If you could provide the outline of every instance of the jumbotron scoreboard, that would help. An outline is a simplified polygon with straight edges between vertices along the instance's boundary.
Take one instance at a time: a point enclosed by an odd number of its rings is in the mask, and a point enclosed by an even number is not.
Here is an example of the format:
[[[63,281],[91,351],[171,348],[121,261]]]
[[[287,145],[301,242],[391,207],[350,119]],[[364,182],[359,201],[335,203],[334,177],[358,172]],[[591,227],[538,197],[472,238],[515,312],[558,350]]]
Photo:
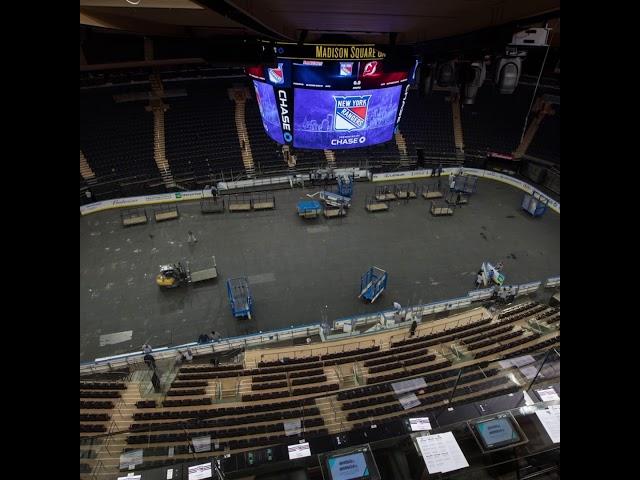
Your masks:
[[[402,59],[387,60],[385,54],[373,45],[353,45],[275,44],[273,48],[277,59],[274,65],[262,65],[247,67],[245,72],[252,78],[265,130],[270,137],[278,143],[306,149],[334,149],[362,147],[386,142],[392,139],[396,127],[400,121],[410,84],[414,83],[419,62],[416,57],[406,57]]]

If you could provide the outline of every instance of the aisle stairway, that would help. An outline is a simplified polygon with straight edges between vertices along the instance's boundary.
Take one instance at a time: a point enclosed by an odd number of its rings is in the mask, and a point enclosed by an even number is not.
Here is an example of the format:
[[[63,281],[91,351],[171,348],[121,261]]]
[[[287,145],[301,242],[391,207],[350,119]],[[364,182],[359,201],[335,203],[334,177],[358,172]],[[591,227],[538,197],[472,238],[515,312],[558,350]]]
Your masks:
[[[410,163],[407,152],[407,145],[404,136],[401,132],[399,128],[397,128],[395,134],[395,139],[398,150],[400,154],[400,163],[401,165]]]
[[[454,137],[455,141],[456,151],[464,152],[464,141],[462,125],[460,106],[460,95],[456,92],[451,92],[451,102],[453,119]]]
[[[163,103],[162,98],[164,91],[160,77],[156,74],[152,74],[150,77],[151,86],[153,97],[150,102],[149,108],[152,112],[154,116],[154,159],[166,187],[171,187],[175,186],[175,184],[169,163],[166,157],[165,140],[165,112],[169,107]]]
[[[335,154],[333,150],[326,150],[325,148],[324,153],[325,157],[327,161],[327,164],[328,168],[332,169],[336,168],[336,161]]]
[[[533,108],[533,112],[538,112],[528,127],[523,138],[518,147],[513,153],[514,158],[522,158],[526,153],[544,119],[548,115],[554,115],[555,113],[550,103],[549,105],[540,98],[539,98]]]
[[[255,176],[255,166],[252,155],[250,142],[245,120],[245,113],[246,99],[236,95],[234,96],[235,106],[235,122],[237,130],[238,139],[240,144],[242,159],[248,179]]]
[[[87,183],[91,185],[96,183],[95,174],[89,165],[81,149],[80,151],[80,174]]]

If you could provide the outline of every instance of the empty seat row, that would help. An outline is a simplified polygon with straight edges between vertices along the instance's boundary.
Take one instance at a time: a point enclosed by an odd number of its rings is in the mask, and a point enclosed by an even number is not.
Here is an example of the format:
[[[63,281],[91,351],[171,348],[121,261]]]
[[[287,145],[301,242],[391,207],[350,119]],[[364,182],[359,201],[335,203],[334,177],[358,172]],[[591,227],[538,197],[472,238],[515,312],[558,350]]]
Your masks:
[[[547,324],[551,324],[556,323],[560,321],[560,315],[558,312],[557,316],[554,317],[547,320],[546,319]]]
[[[84,401],[80,400],[80,409],[111,409],[115,407],[112,401]]]
[[[129,429],[131,431],[148,431],[194,429],[234,426],[245,424],[251,424],[261,422],[294,418],[318,416],[320,413],[319,407],[312,407],[310,408],[298,408],[280,411],[259,413],[254,415],[244,415],[233,417],[229,417],[210,419],[204,419],[197,417],[182,421],[172,422],[142,423],[131,423]]]
[[[284,374],[265,375],[261,376],[256,376],[252,377],[252,382],[268,382],[280,380],[283,380],[287,378],[287,373],[282,373]]]
[[[559,312],[561,310],[558,308],[553,308],[553,307],[535,317],[537,318],[535,319],[540,320],[549,317]]]
[[[478,327],[484,325],[488,324],[492,320],[489,318],[472,323],[448,329],[438,332],[418,337],[402,340],[391,344],[391,348],[422,342],[428,340],[435,339],[451,335],[451,334],[460,332]]]
[[[395,361],[400,361],[408,359],[414,357],[419,357],[423,356],[427,354],[429,350],[426,348],[422,348],[420,349],[397,355],[392,355],[392,358],[380,358],[364,361],[364,367],[371,367],[384,364],[392,360]],[[402,349],[408,347],[399,347]],[[414,346],[408,346],[411,348]]]
[[[179,373],[190,373],[213,372],[219,372],[228,371],[243,370],[243,364],[232,364],[230,365],[224,365],[214,366],[204,365],[200,366],[196,365],[184,366],[179,369]]]
[[[292,389],[291,395],[294,396],[305,395],[325,392],[337,390],[339,389],[339,385],[336,383],[332,384],[326,384],[318,386],[298,388],[299,389]]]
[[[303,363],[309,363],[316,362],[320,360],[320,356],[307,356],[309,357],[295,358],[283,358],[278,360],[270,361],[261,361],[258,363],[258,367],[261,368],[277,366],[284,365],[291,365]]]
[[[86,391],[80,390],[80,398],[120,398],[122,394],[118,391]]]
[[[242,401],[245,402],[266,400],[289,397],[291,392],[287,391],[280,391],[268,392],[252,394],[246,394],[242,395]]]
[[[193,418],[197,417],[204,418],[208,418],[235,415],[241,415],[259,412],[293,409],[300,408],[305,405],[315,405],[314,398],[306,398],[304,399],[292,400],[288,401],[267,403],[254,405],[246,405],[231,407],[214,408],[194,410],[147,412],[138,412],[134,413],[133,417],[135,421],[187,418]]]
[[[193,389],[171,389],[167,392],[167,396],[194,396],[205,395],[205,388],[195,388]]]
[[[514,347],[519,345],[533,341],[540,337],[540,334],[534,333],[525,337],[512,341],[508,343],[477,352],[474,353],[474,358],[479,358],[494,354]]]
[[[209,384],[208,383],[205,379],[204,381],[176,381],[172,382],[171,387],[172,388],[186,388],[205,387]]]
[[[510,352],[502,357],[506,359],[516,357],[540,350],[547,347],[560,342],[560,335],[556,336],[548,339],[530,346]]]
[[[80,414],[80,421],[91,421],[95,422],[100,421],[107,421],[110,419],[110,415],[106,413],[86,414],[87,413],[83,414]]]
[[[299,378],[291,380],[291,384],[292,386],[303,385],[307,384],[318,383],[327,381],[327,376],[325,375],[321,375],[319,376],[307,377],[303,378]]]
[[[80,382],[80,389],[83,390],[125,390],[127,387],[125,383],[121,382]]]
[[[275,389],[288,387],[288,385],[287,381],[280,381],[276,382],[254,383],[251,384],[251,391],[258,390]]]
[[[80,432],[83,433],[102,433],[107,431],[107,427],[103,424],[90,424],[80,423]]]
[[[492,337],[472,344],[468,344],[467,348],[470,352],[487,346],[496,343],[506,341],[506,340],[520,336],[524,333],[524,330],[518,330],[496,337]]]
[[[451,361],[447,360],[440,362],[415,368],[405,371],[401,371],[388,374],[367,377],[366,382],[367,384],[383,382],[411,376],[430,371],[448,367],[451,366]]]
[[[180,407],[189,406],[204,405],[208,405],[212,404],[212,400],[209,396],[205,398],[193,399],[169,400],[163,400],[163,407]]]
[[[127,438],[127,444],[154,443],[159,443],[178,442],[190,440],[194,435],[203,436],[209,435],[213,438],[238,437],[243,436],[261,434],[273,432],[284,431],[285,429],[283,421],[277,423],[262,425],[253,425],[234,428],[212,430],[208,431],[202,431],[192,434],[186,432],[162,434],[130,435]],[[320,417],[306,418],[301,421],[301,425],[306,428],[324,425],[324,420]]]
[[[316,368],[316,369],[294,372],[290,372],[288,375],[290,379],[292,379],[304,377],[321,375],[325,372],[323,368]]]
[[[404,367],[421,363],[426,363],[432,361],[436,358],[436,354],[429,354],[422,356],[413,358],[398,362],[390,362],[386,364],[376,366],[369,368],[368,372],[372,374]]]
[[[319,357],[323,360],[327,360],[364,354],[372,352],[379,351],[381,346],[375,345],[373,346],[359,349],[348,351],[338,352],[326,354]]]
[[[511,308],[506,311],[500,312],[496,318],[501,319],[509,316],[515,314],[528,310],[538,305],[538,303],[534,302],[529,302],[519,305],[515,306]]]
[[[493,330],[466,338],[461,339],[460,342],[463,345],[469,345],[490,337],[511,331],[514,327],[514,325],[505,325],[507,326],[500,327]]]
[[[497,321],[496,324],[502,325],[515,322],[524,318],[530,317],[542,311],[546,308],[543,304],[538,306],[534,307],[523,312],[508,316],[504,318]]]

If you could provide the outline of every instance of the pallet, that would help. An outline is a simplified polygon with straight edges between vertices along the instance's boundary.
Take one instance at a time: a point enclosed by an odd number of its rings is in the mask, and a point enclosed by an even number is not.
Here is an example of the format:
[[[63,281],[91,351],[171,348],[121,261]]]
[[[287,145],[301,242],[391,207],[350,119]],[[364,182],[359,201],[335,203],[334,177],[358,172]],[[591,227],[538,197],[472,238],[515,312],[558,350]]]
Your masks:
[[[301,217],[307,219],[313,218],[317,218],[318,217],[320,212],[315,210],[309,210],[311,211],[300,212],[297,214]]]
[[[246,211],[250,211],[251,209],[251,204],[252,203],[249,202],[245,203],[234,203],[229,205],[229,211],[231,212]]]
[[[423,196],[424,199],[429,199],[442,198],[443,196],[442,192],[438,191],[431,191],[427,192],[423,192],[422,196]]]
[[[259,210],[274,209],[275,207],[275,202],[273,201],[269,201],[255,202],[254,200],[253,205],[253,209],[255,210]]]
[[[373,203],[366,206],[366,210],[372,213],[375,212],[382,211],[386,211],[390,208],[389,207],[386,203]]]
[[[129,216],[123,216],[122,219],[122,225],[125,226],[129,226],[148,223],[148,219],[147,216],[142,214],[137,214],[139,215]]]
[[[333,209],[324,209],[323,213],[326,219],[327,218],[333,218],[341,216],[346,216],[346,210],[344,209],[335,208]]]
[[[416,197],[416,193],[412,191],[408,192],[404,191],[400,191],[396,193],[397,198],[400,199],[406,199],[407,197],[410,199],[415,199]]]
[[[434,216],[438,216],[453,215],[453,209],[449,207],[441,206],[432,206],[430,210],[431,214]]]
[[[173,219],[177,219],[179,216],[178,210],[176,209],[174,210],[167,210],[154,212],[154,217],[156,222],[159,222]]]
[[[392,193],[387,193],[389,194],[379,194],[375,195],[375,199],[381,202],[392,200],[396,200],[397,199],[396,195]]]

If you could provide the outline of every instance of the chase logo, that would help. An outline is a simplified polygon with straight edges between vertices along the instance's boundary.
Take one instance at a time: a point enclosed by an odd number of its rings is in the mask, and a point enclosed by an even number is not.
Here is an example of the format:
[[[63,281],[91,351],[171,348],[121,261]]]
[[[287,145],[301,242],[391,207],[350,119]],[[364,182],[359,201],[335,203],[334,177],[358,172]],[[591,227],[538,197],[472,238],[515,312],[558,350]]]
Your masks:
[[[334,131],[340,131],[359,130],[365,128],[369,102],[372,95],[363,95],[359,96],[334,96],[335,103],[334,122]]]
[[[270,68],[267,69],[270,82],[274,83],[275,84],[280,84],[284,83],[283,64],[284,63],[279,63],[277,68],[274,69]]]

